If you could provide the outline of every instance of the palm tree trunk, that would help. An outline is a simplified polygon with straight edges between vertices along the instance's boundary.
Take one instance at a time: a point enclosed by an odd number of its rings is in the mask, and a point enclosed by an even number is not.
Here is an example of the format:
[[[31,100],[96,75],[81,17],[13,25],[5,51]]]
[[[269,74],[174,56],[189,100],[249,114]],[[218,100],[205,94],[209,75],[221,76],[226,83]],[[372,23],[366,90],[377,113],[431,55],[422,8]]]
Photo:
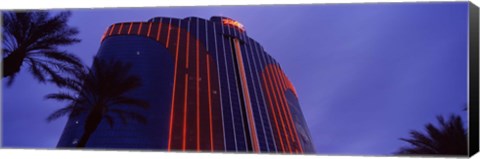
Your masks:
[[[3,78],[12,76],[13,75],[19,72],[24,59],[25,59],[26,55],[26,52],[19,49],[17,49],[10,53],[7,57],[3,58]]]
[[[94,131],[91,131],[85,130],[81,138],[76,146],[77,147],[78,147],[82,148],[86,146],[86,144],[88,141],[90,137]]]
[[[101,121],[102,117],[101,113],[98,113],[98,111],[92,110],[92,111],[87,118],[86,121],[84,129],[84,132],[78,143],[76,147],[80,147],[82,148],[86,146],[86,144],[90,138],[90,137],[97,128]]]

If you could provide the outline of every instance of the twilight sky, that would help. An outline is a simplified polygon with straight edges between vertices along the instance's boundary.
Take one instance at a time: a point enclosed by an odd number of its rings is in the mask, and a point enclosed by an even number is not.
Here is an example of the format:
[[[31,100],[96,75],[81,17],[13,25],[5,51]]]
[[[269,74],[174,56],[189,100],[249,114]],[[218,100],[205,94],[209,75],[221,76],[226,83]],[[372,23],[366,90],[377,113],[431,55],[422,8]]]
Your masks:
[[[467,101],[467,26],[468,2],[456,2],[452,3],[391,3],[349,4],[250,6],[194,7],[172,7],[121,9],[88,9],[74,10],[69,25],[77,27],[80,31],[78,38],[82,39],[81,43],[65,48],[80,57],[89,66],[99,47],[100,38],[108,26],[116,22],[145,21],[156,16],[183,18],[193,16],[207,19],[216,15],[226,16],[241,22],[245,27],[248,35],[263,45],[267,52],[275,58],[296,88],[303,111],[312,135],[317,153],[322,154],[353,155],[389,155],[405,144],[397,138],[408,137],[409,130],[423,130],[423,126],[429,122],[436,122],[435,116],[456,113],[466,117],[466,112],[462,110]],[[50,123],[46,123],[46,117],[55,110],[61,108],[65,104],[43,99],[44,95],[59,91],[52,85],[41,85],[26,70],[22,70],[11,87],[7,87],[2,81],[2,127],[3,147],[20,148],[54,148],[65,125],[66,117]]]

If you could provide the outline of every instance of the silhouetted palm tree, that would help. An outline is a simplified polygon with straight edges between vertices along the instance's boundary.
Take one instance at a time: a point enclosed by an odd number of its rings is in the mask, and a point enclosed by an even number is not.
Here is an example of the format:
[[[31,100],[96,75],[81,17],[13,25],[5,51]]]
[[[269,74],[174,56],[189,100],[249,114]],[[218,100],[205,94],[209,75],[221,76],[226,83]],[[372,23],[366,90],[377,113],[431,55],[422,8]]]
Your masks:
[[[139,113],[132,111],[132,107],[126,110],[124,106],[137,107],[145,109],[148,107],[148,103],[142,100],[126,95],[141,85],[140,77],[128,74],[132,65],[113,60],[109,61],[95,58],[92,67],[86,71],[78,71],[69,78],[65,78],[64,83],[59,83],[60,86],[68,89],[72,93],[63,92],[48,94],[45,98],[61,101],[69,101],[68,105],[64,108],[58,110],[50,115],[46,120],[51,121],[63,116],[68,115],[71,117],[75,117],[83,113],[88,113],[85,120],[84,133],[78,142],[77,147],[84,147],[92,134],[97,128],[100,123],[104,118],[111,128],[114,123],[114,119],[119,119],[125,124],[130,120],[146,123],[146,118]]]
[[[462,120],[460,116],[452,114],[447,122],[442,116],[436,116],[440,127],[435,127],[433,124],[429,123],[425,126],[427,134],[424,134],[418,131],[410,131],[411,138],[409,139],[401,138],[400,140],[410,143],[410,147],[403,147],[395,154],[406,155],[410,154],[421,155],[467,155],[468,146],[467,143],[467,132],[463,126]]]
[[[56,82],[62,79],[59,73],[66,71],[68,72],[82,66],[80,59],[70,53],[58,49],[59,46],[65,46],[80,42],[80,40],[74,37],[79,33],[77,29],[67,25],[67,21],[71,14],[70,12],[62,12],[51,17],[48,12],[38,11],[30,12],[3,12],[2,42],[3,46],[3,78],[9,77],[8,81],[8,85],[12,84],[15,76],[21,69],[23,64],[27,64],[29,70],[37,80],[43,83],[48,80]]]

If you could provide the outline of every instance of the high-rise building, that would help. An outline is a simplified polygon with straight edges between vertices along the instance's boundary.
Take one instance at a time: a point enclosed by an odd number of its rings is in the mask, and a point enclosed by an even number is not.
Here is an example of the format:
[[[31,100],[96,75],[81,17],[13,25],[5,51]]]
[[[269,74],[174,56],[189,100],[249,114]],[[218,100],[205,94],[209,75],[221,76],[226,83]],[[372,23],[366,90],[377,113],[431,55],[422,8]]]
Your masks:
[[[209,151],[309,153],[314,153],[310,133],[300,107],[295,89],[276,61],[268,55],[260,44],[247,36],[244,26],[231,18],[213,16],[210,20],[194,17],[181,19],[161,17],[155,17],[146,22],[127,22],[114,24],[109,27],[102,38],[101,45],[97,55],[101,58],[116,59],[133,64],[131,72],[142,78],[142,86],[131,93],[131,95],[149,102],[151,107],[147,110],[139,110],[148,120],[147,124],[135,123],[124,124],[118,123],[111,127],[103,120],[86,145],[86,147],[95,148],[160,149],[174,151]],[[84,116],[70,117],[57,147],[74,147],[82,133]]]

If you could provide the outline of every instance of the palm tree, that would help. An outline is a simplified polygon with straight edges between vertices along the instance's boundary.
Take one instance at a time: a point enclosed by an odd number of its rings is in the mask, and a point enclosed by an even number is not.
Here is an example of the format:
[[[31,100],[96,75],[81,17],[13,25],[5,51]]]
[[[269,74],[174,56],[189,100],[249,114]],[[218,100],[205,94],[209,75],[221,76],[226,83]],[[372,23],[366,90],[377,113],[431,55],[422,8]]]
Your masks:
[[[62,12],[56,15],[52,16],[47,12],[41,11],[33,11],[31,12],[3,12],[2,42],[3,46],[2,52],[3,60],[3,78],[8,77],[8,85],[12,84],[16,74],[20,71],[23,65],[27,65],[29,71],[33,74],[34,78],[41,82],[50,81],[56,82],[62,79],[59,72],[69,72],[83,66],[81,60],[77,57],[69,53],[58,48],[60,46],[65,46],[80,42],[80,40],[74,37],[79,33],[77,29],[67,25],[67,21],[71,14],[70,12]]]
[[[62,92],[45,95],[47,99],[53,99],[59,101],[68,101],[67,106],[52,113],[46,120],[51,121],[63,116],[68,115],[71,117],[75,117],[83,113],[87,113],[86,116],[83,135],[78,142],[77,147],[84,147],[92,134],[97,128],[100,123],[104,118],[111,128],[114,123],[115,119],[120,119],[125,125],[130,120],[134,120],[142,123],[146,123],[146,118],[139,113],[130,110],[126,110],[124,106],[136,107],[144,109],[148,108],[148,103],[140,99],[134,98],[127,94],[141,85],[140,79],[136,76],[127,74],[132,66],[115,60],[108,61],[98,58],[94,58],[93,66],[85,71],[78,71],[71,77],[65,78],[63,83],[59,83],[60,86],[68,89],[72,93]]]
[[[410,131],[411,139],[400,138],[400,140],[410,143],[410,147],[403,147],[395,154],[404,155],[412,154],[419,155],[467,155],[468,151],[467,138],[467,132],[463,125],[461,117],[457,115],[452,114],[447,122],[442,116],[436,116],[440,127],[435,127],[433,124],[429,123],[425,126],[427,134],[424,134],[418,131]]]

